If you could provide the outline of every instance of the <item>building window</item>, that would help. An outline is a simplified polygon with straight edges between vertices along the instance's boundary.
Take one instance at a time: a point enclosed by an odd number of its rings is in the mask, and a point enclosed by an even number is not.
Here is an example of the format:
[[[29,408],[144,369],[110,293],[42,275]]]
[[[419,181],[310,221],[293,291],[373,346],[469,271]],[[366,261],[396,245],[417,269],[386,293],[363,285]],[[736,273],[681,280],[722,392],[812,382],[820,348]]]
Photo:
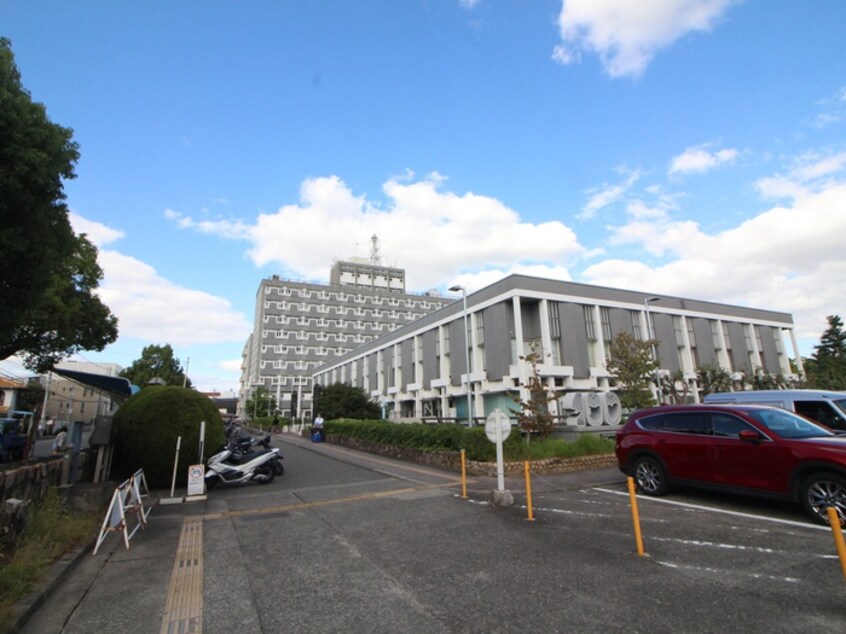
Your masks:
[[[734,358],[733,348],[729,334],[728,323],[723,322],[722,326],[723,330],[723,333],[727,355],[728,356],[729,368],[731,371],[735,371],[736,366],[736,362]]]
[[[713,346],[715,351],[722,350],[722,347],[718,322],[715,320],[709,320],[710,330],[711,328],[712,340]]]
[[[684,348],[684,338],[681,317],[677,316],[673,316],[673,322],[676,344],[677,348]]]
[[[632,334],[635,340],[640,341],[644,340],[643,334],[641,330],[640,313],[639,311],[630,311],[630,318],[631,322]]]
[[[484,317],[484,313],[480,312],[476,314],[476,323],[477,345],[481,347],[485,345],[485,338]]]
[[[602,330],[603,340],[607,345],[611,343],[612,337],[611,332],[610,309],[607,307],[600,307],[600,313]]]
[[[550,333],[551,339],[560,339],[561,335],[560,319],[559,306],[557,302],[549,302],[548,306],[549,310]]]
[[[590,342],[597,342],[596,330],[593,315],[593,307],[588,305],[583,305],[583,314],[585,325],[586,338]]]

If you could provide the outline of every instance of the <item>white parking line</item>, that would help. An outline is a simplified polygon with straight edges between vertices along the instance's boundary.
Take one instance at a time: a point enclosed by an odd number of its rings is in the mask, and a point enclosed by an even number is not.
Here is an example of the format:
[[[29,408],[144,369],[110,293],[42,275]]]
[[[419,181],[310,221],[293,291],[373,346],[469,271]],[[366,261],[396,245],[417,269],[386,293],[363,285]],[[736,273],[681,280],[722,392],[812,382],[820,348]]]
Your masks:
[[[726,574],[727,570],[718,568],[687,565],[683,565],[670,562],[660,561],[655,561],[659,565],[679,570],[713,573],[717,575],[722,576]],[[731,575],[736,575],[741,574],[753,579],[761,579],[791,583],[800,583],[801,579],[794,577],[781,577],[770,575],[766,575],[758,573],[751,573],[735,570],[731,570]]]
[[[639,496],[637,500],[660,503],[693,509],[723,514],[785,525],[800,528],[819,530],[830,532],[830,528],[825,526],[782,519],[759,515],[721,509],[660,498]],[[628,497],[629,493],[602,488],[596,488],[591,490]]]

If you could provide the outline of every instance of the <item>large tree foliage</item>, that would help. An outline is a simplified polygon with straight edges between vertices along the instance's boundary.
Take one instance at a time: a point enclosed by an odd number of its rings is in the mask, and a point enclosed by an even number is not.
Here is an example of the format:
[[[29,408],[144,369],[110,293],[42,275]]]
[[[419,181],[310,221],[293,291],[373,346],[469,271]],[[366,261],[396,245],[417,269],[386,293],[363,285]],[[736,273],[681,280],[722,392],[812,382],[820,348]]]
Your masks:
[[[76,251],[63,260],[55,263],[53,275],[46,285],[40,301],[24,315],[22,319],[0,346],[0,359],[17,353],[23,355],[27,366],[39,372],[43,372],[51,368],[63,358],[82,350],[100,350],[117,338],[117,320],[94,292],[102,276],[102,271],[97,262],[97,249],[83,235],[74,237]]]
[[[84,237],[75,235],[70,225],[62,180],[75,178],[74,166],[79,157],[77,144],[72,141],[72,130],[50,122],[44,105],[32,101],[30,94],[23,88],[8,38],[0,38],[0,229],[0,251],[3,255],[3,274],[0,278],[0,295],[3,299],[3,308],[0,312],[0,359],[21,353],[27,366],[37,371],[45,371],[60,359],[81,350],[100,350],[117,338],[116,320],[93,292],[103,276],[96,263],[96,250]]]
[[[369,398],[365,390],[345,383],[336,383],[317,389],[314,398],[314,415],[320,414],[325,420],[331,420],[344,418],[366,420],[380,418],[380,409],[378,404]]]
[[[619,394],[622,407],[628,409],[638,409],[656,404],[650,389],[651,378],[658,367],[658,363],[655,359],[652,352],[656,340],[638,340],[624,330],[614,338],[608,350],[609,356],[606,366],[611,376],[615,378],[620,390]]]
[[[831,315],[827,317],[828,327],[821,336],[820,343],[814,347],[815,351],[811,357],[805,361],[805,369],[809,386],[821,389],[846,390],[846,333],[843,329],[843,320],[837,315]]]
[[[150,345],[143,348],[140,358],[136,360],[127,368],[120,373],[121,377],[127,378],[130,382],[143,388],[154,379],[161,379],[166,385],[192,387],[191,382],[187,377],[179,359],[174,356],[173,350],[169,343],[162,346],[156,345]]]

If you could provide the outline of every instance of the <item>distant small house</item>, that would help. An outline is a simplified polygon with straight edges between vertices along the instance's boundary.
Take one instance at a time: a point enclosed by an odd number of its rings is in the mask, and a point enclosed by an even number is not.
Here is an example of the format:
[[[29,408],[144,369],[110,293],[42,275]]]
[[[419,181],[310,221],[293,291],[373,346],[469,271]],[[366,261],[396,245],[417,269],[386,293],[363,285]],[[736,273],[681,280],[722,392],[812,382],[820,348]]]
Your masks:
[[[0,377],[0,417],[5,416],[9,411],[17,409],[18,393],[26,388],[26,384]]]

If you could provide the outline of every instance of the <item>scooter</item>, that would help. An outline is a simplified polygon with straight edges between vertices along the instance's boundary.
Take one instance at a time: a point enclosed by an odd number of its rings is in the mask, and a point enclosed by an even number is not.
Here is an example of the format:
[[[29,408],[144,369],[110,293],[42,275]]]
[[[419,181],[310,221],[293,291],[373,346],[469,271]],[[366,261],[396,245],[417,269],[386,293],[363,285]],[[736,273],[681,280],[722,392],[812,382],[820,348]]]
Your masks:
[[[220,451],[209,458],[207,462],[205,477],[206,486],[210,489],[221,481],[227,484],[238,484],[254,480],[261,484],[268,484],[274,480],[276,476],[285,474],[281,455],[278,448],[270,448],[270,434],[256,444],[255,449],[246,452],[240,451],[237,444],[230,443],[222,447]]]

